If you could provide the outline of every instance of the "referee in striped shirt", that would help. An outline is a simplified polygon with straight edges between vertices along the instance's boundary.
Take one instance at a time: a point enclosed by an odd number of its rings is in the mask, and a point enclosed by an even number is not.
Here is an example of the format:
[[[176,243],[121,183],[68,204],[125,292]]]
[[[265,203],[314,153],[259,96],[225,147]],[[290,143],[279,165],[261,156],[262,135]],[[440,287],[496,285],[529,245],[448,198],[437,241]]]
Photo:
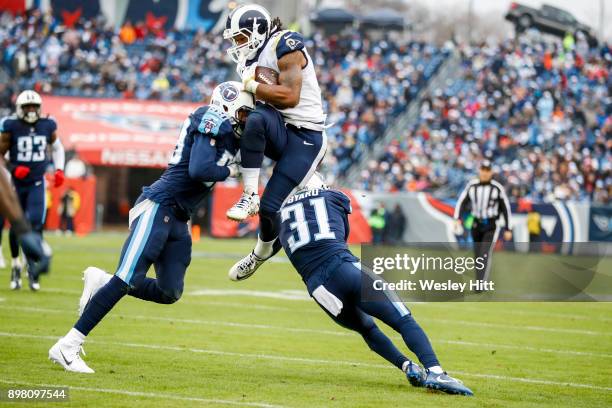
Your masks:
[[[499,218],[503,215],[505,223],[504,240],[512,240],[511,225],[511,209],[507,195],[502,185],[498,182],[492,179],[493,174],[490,160],[484,160],[481,164],[478,178],[469,182],[462,192],[456,205],[454,215],[459,230],[462,228],[461,215],[469,210],[474,218],[471,231],[474,244],[475,257],[485,257],[484,268],[476,268],[476,279],[487,281],[489,277],[492,252],[500,231]]]

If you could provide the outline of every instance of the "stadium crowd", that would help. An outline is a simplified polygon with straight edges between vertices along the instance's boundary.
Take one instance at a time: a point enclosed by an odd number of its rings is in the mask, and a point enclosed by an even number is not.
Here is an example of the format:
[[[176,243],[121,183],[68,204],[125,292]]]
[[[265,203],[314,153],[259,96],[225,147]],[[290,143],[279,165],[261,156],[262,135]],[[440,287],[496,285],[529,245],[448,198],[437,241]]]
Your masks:
[[[127,22],[118,30],[109,29],[102,18],[79,22],[72,28],[64,27],[52,15],[33,10],[27,17],[14,17],[6,13],[1,17],[0,42],[4,48],[3,64],[17,80],[19,89],[31,88],[43,93],[74,96],[201,101],[206,99],[216,84],[231,77],[232,73],[221,36],[195,32],[164,32],[162,28]],[[443,61],[444,53],[430,45],[399,40],[372,40],[356,32],[348,35],[324,37],[320,32],[308,40],[308,47],[312,50],[332,126],[328,131],[331,155],[327,163],[330,171],[336,176],[344,172],[378,136],[382,134],[394,115],[401,112]]]
[[[33,89],[42,93],[58,95],[115,98],[202,101],[210,95],[215,85],[228,77],[230,69],[225,53],[222,37],[200,32],[165,31],[162,27],[141,23],[135,26],[128,22],[118,30],[111,29],[102,16],[88,20],[79,19],[72,27],[68,27],[49,14],[33,8],[24,16],[13,16],[8,12],[0,15],[0,38],[3,65],[11,77],[15,78],[13,93],[20,89]]]
[[[610,90],[612,83],[612,56],[607,44],[591,50],[583,39],[559,42],[526,36],[516,42],[508,40],[499,44],[460,47],[461,65],[459,69],[459,80],[423,98],[418,119],[412,127],[387,146],[382,157],[371,161],[361,174],[360,188],[379,191],[441,191],[455,195],[475,173],[479,161],[486,157],[493,159],[497,171],[512,198],[524,197],[536,201],[551,201],[555,199],[590,199],[597,204],[610,204],[612,200],[612,124]]]
[[[524,36],[520,41],[457,47],[461,57],[459,80],[423,98],[419,116],[414,125],[388,146],[383,156],[370,162],[362,172],[358,187],[378,191],[440,191],[454,195],[473,174],[478,161],[485,155],[492,158],[512,197],[524,196],[537,200],[589,198],[598,203],[610,203],[612,199],[610,88],[612,60],[610,49],[605,45],[592,50],[581,37],[560,43]],[[5,13],[0,16],[1,71],[16,81],[0,81],[0,115],[8,114],[18,90],[32,88],[44,94],[139,99],[205,101],[216,84],[233,76],[232,65],[225,54],[226,43],[220,36],[198,32],[166,30],[159,26],[127,22],[119,29],[111,29],[102,18],[80,20],[70,27],[62,24],[51,15],[33,9],[24,16],[15,16]],[[327,130],[329,149],[324,165],[334,179],[342,176],[417,95],[451,51],[433,45],[389,36],[375,40],[357,31],[340,36],[315,33],[307,42],[317,69],[330,124]]]

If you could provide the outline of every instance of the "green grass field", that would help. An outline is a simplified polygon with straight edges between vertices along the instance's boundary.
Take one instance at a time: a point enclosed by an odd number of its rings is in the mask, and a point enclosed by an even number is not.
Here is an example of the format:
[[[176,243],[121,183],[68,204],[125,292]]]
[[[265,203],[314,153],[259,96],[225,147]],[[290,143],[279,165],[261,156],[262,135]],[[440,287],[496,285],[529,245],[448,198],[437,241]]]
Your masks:
[[[85,360],[97,372],[93,376],[68,373],[47,359],[48,348],[75,323],[83,269],[91,264],[113,272],[124,234],[108,234],[79,238],[47,237],[55,252],[52,274],[41,281],[43,291],[33,294],[26,288],[14,293],[8,289],[9,269],[0,270],[0,388],[29,385],[70,386],[70,401],[53,406],[95,407],[108,406],[152,407],[189,406],[383,407],[398,406],[475,407],[612,407],[612,303],[436,303],[408,305],[430,337],[444,368],[474,390],[476,397],[469,398],[433,393],[410,387],[403,374],[370,351],[360,337],[335,325],[308,297],[301,281],[284,256],[268,263],[250,280],[233,284],[225,275],[234,261],[251,249],[252,241],[206,240],[194,245],[193,261],[188,271],[184,296],[176,305],[162,306],[126,297],[88,337]],[[400,337],[386,329],[399,344]]]

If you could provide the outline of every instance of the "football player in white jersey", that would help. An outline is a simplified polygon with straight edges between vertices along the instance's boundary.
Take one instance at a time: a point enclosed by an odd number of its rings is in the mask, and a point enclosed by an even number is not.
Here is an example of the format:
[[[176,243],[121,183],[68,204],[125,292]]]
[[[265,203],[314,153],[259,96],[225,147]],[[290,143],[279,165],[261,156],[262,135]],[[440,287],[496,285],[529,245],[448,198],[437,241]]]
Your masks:
[[[228,218],[238,221],[259,213],[260,231],[257,243],[253,251],[234,265],[228,273],[231,280],[241,280],[250,277],[264,261],[274,255],[281,248],[277,238],[279,227],[278,212],[283,202],[297,189],[305,185],[315,172],[325,153],[327,144],[325,129],[326,116],[323,110],[321,95],[312,60],[307,52],[302,34],[288,30],[284,30],[279,18],[272,20],[268,11],[259,5],[244,5],[234,9],[227,19],[224,38],[233,42],[227,53],[237,65],[237,71],[241,76],[245,90],[253,94],[258,102],[256,109],[249,115],[241,141],[241,170],[245,189],[240,199],[227,213]],[[258,194],[259,173],[265,155],[276,162],[272,175],[267,184],[260,201]],[[257,68],[268,73],[272,80],[261,83],[255,79]]]

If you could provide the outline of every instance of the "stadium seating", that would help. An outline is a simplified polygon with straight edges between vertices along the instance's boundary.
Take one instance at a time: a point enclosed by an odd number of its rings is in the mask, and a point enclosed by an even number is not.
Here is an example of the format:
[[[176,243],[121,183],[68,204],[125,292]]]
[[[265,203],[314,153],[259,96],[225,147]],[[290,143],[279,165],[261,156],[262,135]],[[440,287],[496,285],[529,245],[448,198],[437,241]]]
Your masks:
[[[477,164],[485,155],[493,159],[500,177],[508,188],[511,198],[523,197],[536,201],[551,201],[557,199],[591,200],[598,204],[610,204],[612,196],[612,158],[610,152],[612,121],[610,114],[611,56],[608,46],[590,49],[579,41],[573,49],[564,49],[560,42],[524,37],[517,42],[507,41],[497,45],[485,45],[461,48],[461,61],[458,80],[422,100],[419,121],[387,147],[384,154],[361,172],[360,188],[381,191],[397,190],[434,191],[450,196],[456,194],[474,174]]]
[[[419,120],[387,146],[384,154],[363,168],[357,188],[378,191],[433,191],[442,196],[454,195],[474,173],[476,163],[486,155],[492,158],[512,197],[526,197],[538,202],[558,199],[589,199],[596,203],[610,204],[612,195],[610,140],[612,129],[610,94],[612,57],[607,44],[593,50],[580,38],[567,50],[560,42],[525,36],[518,41],[457,47],[460,57],[457,80],[422,100]],[[205,101],[216,84],[234,76],[233,66],[225,55],[226,44],[220,36],[198,32],[138,33],[134,39],[123,43],[119,32],[107,29],[101,18],[82,23],[75,29],[64,29],[52,17],[33,12],[28,18],[1,15],[2,69],[17,80],[0,89],[3,96],[27,88],[58,95],[170,100]],[[364,33],[352,32],[344,35],[324,36],[316,32],[307,43],[317,68],[330,126],[327,131],[329,148],[325,163],[326,171],[335,179],[340,178],[385,131],[399,113],[403,112],[447,58],[449,51],[426,43],[387,37],[374,40]],[[5,97],[0,104],[0,114],[7,114],[11,108]]]

